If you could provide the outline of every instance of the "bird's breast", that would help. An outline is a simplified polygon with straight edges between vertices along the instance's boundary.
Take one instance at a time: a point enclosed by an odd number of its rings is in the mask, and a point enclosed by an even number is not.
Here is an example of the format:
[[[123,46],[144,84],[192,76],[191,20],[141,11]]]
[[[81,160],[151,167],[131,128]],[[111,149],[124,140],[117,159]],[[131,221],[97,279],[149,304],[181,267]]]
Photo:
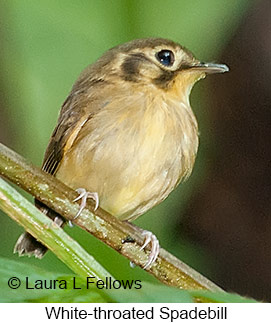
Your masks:
[[[197,123],[189,105],[163,96],[153,96],[142,93],[136,97],[128,95],[116,98],[107,104],[84,125],[73,145],[66,153],[57,172],[57,177],[73,188],[82,187],[89,191],[98,192],[100,200],[100,206],[112,214],[122,219],[133,219],[146,211],[166,198],[179,182],[190,174],[193,166],[198,145]]]

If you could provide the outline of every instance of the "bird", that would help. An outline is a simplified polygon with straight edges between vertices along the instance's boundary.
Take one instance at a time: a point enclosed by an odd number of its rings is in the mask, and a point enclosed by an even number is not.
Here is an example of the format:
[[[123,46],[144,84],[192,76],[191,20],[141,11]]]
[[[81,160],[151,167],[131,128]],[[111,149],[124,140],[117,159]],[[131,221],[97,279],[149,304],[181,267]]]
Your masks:
[[[53,132],[46,150],[42,167],[43,171],[51,174],[77,192],[80,205],[78,217],[85,206],[87,197],[94,199],[96,204],[120,220],[132,221],[163,201],[178,184],[187,179],[192,172],[199,144],[199,134],[197,120],[190,106],[189,97],[193,85],[208,74],[228,72],[229,68],[225,64],[204,63],[196,59],[188,49],[173,41],[161,38],[145,38],[133,40],[109,49],[99,59],[84,70],[76,81],[61,108],[56,126]],[[26,232],[18,239],[14,250],[20,254],[34,255],[40,259],[48,249]],[[150,244],[150,250],[147,262],[143,268],[147,269],[154,264],[159,254],[159,241],[153,233],[142,229],[144,240],[141,250]],[[36,206],[62,227],[65,220],[36,200]]]

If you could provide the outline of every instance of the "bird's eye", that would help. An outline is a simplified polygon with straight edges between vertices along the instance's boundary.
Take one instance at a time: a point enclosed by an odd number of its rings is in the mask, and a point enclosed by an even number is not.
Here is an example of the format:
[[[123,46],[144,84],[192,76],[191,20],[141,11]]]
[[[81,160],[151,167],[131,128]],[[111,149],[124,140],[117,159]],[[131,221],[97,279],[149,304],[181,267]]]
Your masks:
[[[172,66],[174,62],[174,55],[172,51],[170,50],[162,50],[155,54],[157,59],[162,65],[167,66]]]

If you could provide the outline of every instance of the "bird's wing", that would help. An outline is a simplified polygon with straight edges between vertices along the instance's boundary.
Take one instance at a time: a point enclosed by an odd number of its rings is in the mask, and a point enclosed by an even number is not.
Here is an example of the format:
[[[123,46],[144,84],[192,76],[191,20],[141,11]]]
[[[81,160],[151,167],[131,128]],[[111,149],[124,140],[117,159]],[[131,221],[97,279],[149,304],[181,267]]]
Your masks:
[[[58,120],[58,123],[54,130],[45,153],[44,159],[42,167],[44,171],[53,175],[56,173],[57,169],[65,151],[70,148],[74,141],[78,133],[82,127],[89,117],[90,116],[79,109],[73,108],[73,103],[74,99],[72,93],[64,103]]]
[[[101,78],[96,78],[87,68],[75,83],[70,94],[63,104],[60,112],[57,125],[54,130],[46,150],[43,162],[42,169],[46,172],[55,175],[64,154],[72,145],[81,129],[88,119],[90,119],[103,105],[103,99],[96,93],[104,93],[102,89],[108,85],[108,82]]]
[[[71,93],[66,100],[63,105],[59,116],[57,125],[52,135],[45,153],[42,169],[46,172],[55,175],[61,161],[66,150],[70,148],[75,140],[79,132],[87,120],[91,118],[94,113],[102,106],[93,102],[92,93],[96,94],[97,90],[96,86],[100,83],[106,83],[101,80],[89,80],[88,75],[84,77],[78,79],[74,86]],[[29,233],[25,232],[19,239],[16,244],[15,249],[20,255],[24,254],[33,255],[41,259],[45,253],[47,248],[30,235]],[[65,224],[65,219],[36,199],[35,200],[35,204],[43,213],[49,217],[61,227]]]

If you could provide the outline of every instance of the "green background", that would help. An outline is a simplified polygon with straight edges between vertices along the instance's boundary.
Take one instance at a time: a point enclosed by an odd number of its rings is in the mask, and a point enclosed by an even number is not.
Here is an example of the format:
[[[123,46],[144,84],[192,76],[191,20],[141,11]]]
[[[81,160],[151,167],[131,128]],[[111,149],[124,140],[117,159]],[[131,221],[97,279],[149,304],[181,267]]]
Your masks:
[[[1,35],[1,63],[0,87],[1,91],[0,140],[37,165],[41,164],[44,152],[55,124],[60,107],[81,70],[96,59],[109,48],[132,39],[146,37],[162,37],[174,40],[189,48],[200,61],[217,61],[226,44],[233,36],[252,1],[244,0],[172,0],[163,1],[137,0],[61,1],[27,1],[11,0],[1,2],[0,7]],[[214,269],[210,258],[200,246],[181,238],[183,233],[176,230],[176,224],[185,213],[186,202],[209,173],[205,158],[212,152],[212,134],[208,133],[208,92],[212,89],[205,87],[204,81],[197,84],[191,95],[191,103],[199,122],[201,137],[201,143],[196,165],[191,178],[170,195],[166,201],[137,220],[136,224],[155,233],[163,247],[204,274],[211,278]],[[127,260],[78,228],[66,228],[66,230],[116,278],[155,280],[139,268],[131,269]],[[22,229],[5,215],[0,213],[1,234],[0,255],[17,260],[18,256],[13,254],[13,246]],[[43,260],[21,258],[22,262],[33,263],[38,266],[60,272],[71,272],[52,253],[48,253]]]

